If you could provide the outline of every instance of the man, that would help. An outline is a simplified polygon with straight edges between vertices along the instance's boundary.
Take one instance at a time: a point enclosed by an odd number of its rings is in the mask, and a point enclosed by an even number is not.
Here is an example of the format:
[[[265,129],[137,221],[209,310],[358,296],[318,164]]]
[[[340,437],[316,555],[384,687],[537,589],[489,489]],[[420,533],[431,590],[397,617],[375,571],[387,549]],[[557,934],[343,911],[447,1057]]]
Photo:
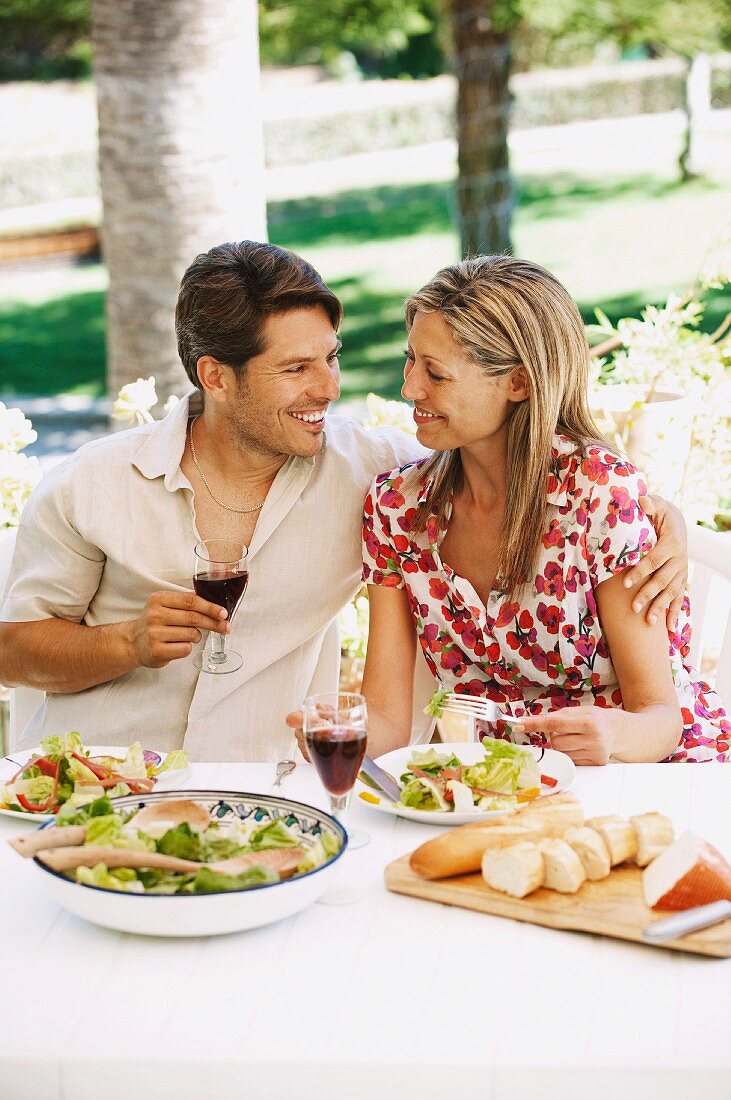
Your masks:
[[[310,687],[328,626],[360,584],[360,508],[374,474],[412,460],[421,450],[406,434],[386,429],[367,431],[351,420],[325,417],[339,394],[340,303],[309,263],[273,245],[245,242],[222,245],[197,258],[183,276],[176,312],[178,351],[194,389],[164,420],[90,443],[44,477],[25,508],[0,619],[0,682],[43,689],[47,700],[22,735],[20,748],[36,744],[42,736],[77,729],[88,744],[125,744],[137,739],[164,751],[185,745],[193,760],[276,760],[292,751],[284,716],[298,707]],[[235,539],[248,549],[249,586],[231,625],[214,605],[192,592],[194,544],[210,538]],[[206,643],[209,632],[225,633],[244,659],[242,669],[225,676],[199,674],[190,655]],[[674,520],[676,534],[663,536],[655,551],[673,575],[682,556],[682,521]],[[641,563],[639,577],[652,571]]]

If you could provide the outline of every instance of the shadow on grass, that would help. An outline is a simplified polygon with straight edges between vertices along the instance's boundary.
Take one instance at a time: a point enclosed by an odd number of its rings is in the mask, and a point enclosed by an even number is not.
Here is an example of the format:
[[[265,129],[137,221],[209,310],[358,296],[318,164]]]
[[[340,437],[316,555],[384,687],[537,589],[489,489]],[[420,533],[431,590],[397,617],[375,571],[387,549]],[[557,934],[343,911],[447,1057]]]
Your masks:
[[[344,319],[342,329],[343,349],[341,361],[342,374],[341,385],[343,397],[358,397],[374,391],[385,397],[396,398],[400,393],[404,360],[403,349],[405,342],[403,295],[398,292],[377,292],[367,287],[361,278],[350,278],[331,281],[330,285],[344,304]]]
[[[297,251],[323,245],[344,245],[377,240],[386,240],[429,233],[454,231],[456,215],[453,185],[447,181],[414,185],[388,186],[342,192],[332,196],[306,198],[270,203],[268,209],[271,239],[276,243]],[[516,182],[517,218],[530,221],[545,217],[557,218],[569,216],[591,203],[659,199],[685,188],[689,198],[716,189],[719,185],[701,181],[684,184],[645,177],[603,180],[583,179],[567,173],[526,177]]]
[[[106,392],[105,373],[105,343],[104,292],[100,290],[76,293],[35,304],[16,303],[0,308],[0,390],[13,393],[38,394],[73,392],[101,396]]]
[[[0,308],[0,391],[37,394],[67,391],[101,395],[105,392],[104,292],[87,290],[35,304],[13,303]],[[453,232],[451,183],[380,187],[335,195],[269,204],[272,241],[303,252],[321,245],[351,250],[359,244],[372,243],[391,248],[390,242],[404,237]],[[401,386],[404,337],[402,291],[374,291],[370,274],[333,280],[332,285],[344,302],[343,394],[356,397],[373,390],[389,397],[397,397]],[[518,219],[556,219],[570,225],[571,216],[604,203],[640,204],[679,191],[681,184],[638,177],[631,179],[585,180],[563,173],[520,180]],[[637,316],[647,302],[648,288],[603,301],[579,302],[585,322],[592,323],[597,304],[615,321],[621,316]],[[713,294],[702,328],[713,331],[731,306],[731,291]],[[683,194],[696,201],[717,185],[697,181],[684,186]],[[656,302],[662,298],[663,287],[648,291]]]

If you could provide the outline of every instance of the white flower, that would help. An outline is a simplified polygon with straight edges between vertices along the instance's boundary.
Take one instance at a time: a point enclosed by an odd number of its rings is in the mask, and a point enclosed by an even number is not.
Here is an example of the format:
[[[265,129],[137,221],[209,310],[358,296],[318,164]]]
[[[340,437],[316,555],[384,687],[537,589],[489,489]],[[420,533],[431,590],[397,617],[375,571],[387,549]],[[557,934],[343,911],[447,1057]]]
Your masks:
[[[171,412],[174,407],[179,403],[180,399],[174,395],[170,395],[163,408],[166,415]]]
[[[37,433],[33,430],[31,421],[26,418],[19,408],[8,408],[0,401],[0,452],[17,452],[37,440]]]
[[[411,407],[403,401],[387,400],[373,393],[368,393],[366,401],[369,417],[365,425],[368,428],[386,425],[398,428],[411,435],[415,435],[416,427],[413,418]]]
[[[152,375],[148,380],[138,378],[136,382],[125,385],[119,392],[117,399],[114,404],[111,415],[114,419],[132,422],[136,420],[138,424],[153,422],[150,410],[158,401],[155,388],[155,379]]]
[[[0,451],[0,528],[18,526],[21,511],[32,491],[42,476],[37,458],[27,456],[11,451]]]

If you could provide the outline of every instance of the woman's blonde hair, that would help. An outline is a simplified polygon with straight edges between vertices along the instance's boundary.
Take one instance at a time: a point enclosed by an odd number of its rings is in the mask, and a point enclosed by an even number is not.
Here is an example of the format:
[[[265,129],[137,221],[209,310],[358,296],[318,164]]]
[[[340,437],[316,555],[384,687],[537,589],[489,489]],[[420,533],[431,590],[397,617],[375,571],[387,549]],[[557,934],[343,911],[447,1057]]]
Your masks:
[[[555,277],[535,263],[502,255],[472,257],[442,270],[406,302],[406,325],[410,332],[417,312],[440,314],[458,344],[490,378],[499,378],[523,364],[528,380],[528,399],[515,405],[508,427],[507,493],[497,577],[502,588],[510,594],[532,576],[547,519],[547,481],[553,470],[552,443],[555,432],[563,433],[582,447],[591,442],[604,442],[587,406],[589,350],[581,315],[571,296]],[[413,474],[420,484],[432,480],[425,498],[416,511],[415,528],[423,531],[430,515],[436,515],[443,527],[449,501],[460,484],[462,472],[459,450],[436,452]]]

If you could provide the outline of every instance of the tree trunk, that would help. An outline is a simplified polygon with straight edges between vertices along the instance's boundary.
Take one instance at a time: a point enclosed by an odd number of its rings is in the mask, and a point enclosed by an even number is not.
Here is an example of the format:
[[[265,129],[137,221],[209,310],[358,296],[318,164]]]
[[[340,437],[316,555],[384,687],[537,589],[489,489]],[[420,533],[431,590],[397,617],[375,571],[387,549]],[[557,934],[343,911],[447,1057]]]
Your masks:
[[[710,58],[707,54],[699,53],[689,60],[684,89],[684,104],[686,119],[686,124],[681,152],[679,156],[679,166],[681,178],[684,182],[702,175],[706,166],[704,154],[705,133],[711,110],[711,69]]]
[[[458,82],[457,118],[458,159],[459,174],[457,188],[462,255],[512,251],[510,228],[513,205],[513,191],[509,168],[508,127],[512,99],[508,83],[512,64],[511,32],[518,19],[509,0],[451,0],[451,11],[456,75]]]
[[[266,239],[263,144],[260,107],[257,0],[92,0],[92,31],[99,124],[99,158],[103,205],[102,252],[110,275],[107,302],[108,391],[113,398],[123,384],[154,374],[161,403],[171,394],[179,395],[189,385],[176,351],[174,309],[180,275],[197,254],[229,239]]]

